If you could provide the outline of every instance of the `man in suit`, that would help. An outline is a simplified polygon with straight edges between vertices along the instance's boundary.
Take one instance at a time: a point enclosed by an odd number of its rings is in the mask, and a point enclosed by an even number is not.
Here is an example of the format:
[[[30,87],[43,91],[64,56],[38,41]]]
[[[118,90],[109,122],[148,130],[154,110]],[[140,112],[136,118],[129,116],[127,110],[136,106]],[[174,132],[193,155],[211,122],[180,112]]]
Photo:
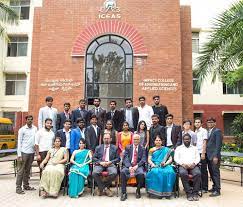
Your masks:
[[[95,107],[89,111],[89,118],[90,116],[89,121],[92,115],[96,115],[97,119],[97,124],[101,129],[102,131],[105,127],[106,119],[106,110],[100,107],[101,99],[99,98],[94,98],[94,100],[93,104]]]
[[[182,133],[181,126],[175,125],[173,122],[173,115],[171,114],[167,114],[166,116],[165,139],[165,146],[170,147],[176,148],[178,146],[182,144]]]
[[[116,146],[109,143],[112,141],[109,133],[105,133],[103,139],[104,144],[102,144],[96,147],[95,152],[93,156],[93,160],[94,164],[93,172],[92,174],[94,179],[98,186],[97,195],[101,196],[104,192],[107,196],[112,197],[113,193],[110,189],[112,182],[116,177],[117,175],[117,169],[116,164],[120,162],[120,158],[118,154],[118,150]],[[105,170],[108,174],[105,180],[102,180],[101,173]]]
[[[213,182],[213,186],[211,190],[208,190],[212,193],[208,196],[214,197],[220,195],[221,184],[220,183],[220,163],[221,155],[222,139],[223,139],[221,130],[217,128],[216,127],[216,119],[211,117],[207,119],[208,135],[208,140],[206,148],[206,152],[208,160],[208,165],[210,176]]]
[[[39,129],[43,128],[45,124],[45,120],[48,118],[50,118],[52,120],[52,124],[53,128],[52,129],[55,133],[56,131],[56,127],[57,113],[58,113],[57,109],[52,107],[53,103],[53,98],[49,96],[45,98],[46,104],[46,106],[41,108],[40,107],[38,118],[38,129]]]
[[[156,138],[157,135],[159,135],[164,138],[164,127],[159,124],[159,115],[157,114],[153,114],[151,118],[152,118],[152,125],[149,131],[150,133],[149,139],[150,137],[149,144],[150,148],[155,146],[154,142]]]
[[[135,130],[136,132],[139,118],[139,113],[137,108],[132,106],[133,101],[132,100],[131,98],[127,98],[126,97],[125,102],[126,107],[122,109],[121,110],[123,118],[123,121],[127,121],[129,123],[130,131],[134,132]]]
[[[62,129],[64,124],[65,120],[70,119],[71,119],[71,115],[70,110],[69,112],[71,106],[70,103],[66,102],[65,104],[64,102],[64,111],[60,113],[57,114],[56,129],[57,130]]]
[[[154,105],[152,106],[154,113],[154,114],[158,114],[159,116],[159,124],[162,126],[166,126],[165,116],[168,114],[168,110],[166,106],[161,104],[160,103],[160,97],[161,96],[157,95],[153,97]]]
[[[96,146],[98,146],[100,137],[101,130],[99,126],[97,124],[97,119],[96,115],[93,114],[91,117],[90,122],[90,126],[87,127],[85,133],[85,139],[87,144],[87,148],[93,152],[95,151]]]
[[[146,152],[144,147],[139,144],[140,142],[140,136],[136,133],[133,137],[133,143],[132,145],[128,145],[125,150],[123,162],[123,166],[121,172],[121,180],[122,190],[121,201],[125,201],[127,198],[127,194],[126,190],[127,180],[131,177],[136,177],[137,187],[136,193],[136,197],[137,199],[141,198],[140,188],[144,186],[145,165],[146,161]]]
[[[106,113],[106,120],[112,120],[114,124],[114,126],[113,126],[116,131],[121,131],[123,120],[123,114],[120,112],[122,111],[116,110],[116,105],[117,105],[116,101],[112,100],[111,102],[110,100],[110,111]]]
[[[88,117],[89,119],[88,115],[88,111],[85,109],[86,101],[83,99],[82,98],[79,102],[79,107],[76,109],[72,111],[71,120],[72,120],[73,128],[76,128],[77,127],[76,123],[77,125],[77,119],[80,118],[84,119],[86,124],[88,124],[88,120],[89,122]]]

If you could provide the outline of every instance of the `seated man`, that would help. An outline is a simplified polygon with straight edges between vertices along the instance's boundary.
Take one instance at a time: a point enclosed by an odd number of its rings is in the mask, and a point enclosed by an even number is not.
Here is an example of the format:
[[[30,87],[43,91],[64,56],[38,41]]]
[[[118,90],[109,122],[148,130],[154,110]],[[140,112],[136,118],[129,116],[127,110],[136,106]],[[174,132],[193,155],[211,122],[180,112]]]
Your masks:
[[[140,142],[140,136],[136,133],[133,137],[133,143],[132,145],[128,145],[125,150],[123,162],[123,166],[121,172],[121,180],[122,190],[121,201],[125,201],[127,199],[127,195],[126,190],[127,180],[131,177],[136,177],[137,184],[136,197],[137,198],[141,198],[140,189],[143,185],[144,181],[144,176],[145,172],[144,165],[146,161],[146,152],[144,147],[139,144]]]
[[[197,147],[191,145],[191,135],[187,133],[183,135],[183,145],[180,146],[176,148],[175,153],[174,159],[175,161],[179,166],[179,172],[182,182],[184,188],[187,195],[187,199],[190,201],[197,201],[199,200],[198,193],[200,186],[201,173],[199,168],[197,165],[200,161],[199,151],[198,153]],[[189,183],[189,175],[192,175],[192,179],[193,183],[192,192]]]
[[[93,160],[94,164],[93,172],[92,174],[94,179],[98,186],[97,195],[101,196],[104,192],[107,196],[111,197],[113,196],[113,192],[111,191],[109,187],[111,186],[113,180],[116,178],[117,174],[117,169],[116,165],[120,160],[120,156],[119,158],[117,147],[114,145],[110,144],[111,140],[110,134],[109,133],[105,133],[103,139],[104,144],[102,144],[96,147],[95,152],[93,156]],[[105,170],[108,174],[107,179],[103,180],[102,181],[101,173]]]

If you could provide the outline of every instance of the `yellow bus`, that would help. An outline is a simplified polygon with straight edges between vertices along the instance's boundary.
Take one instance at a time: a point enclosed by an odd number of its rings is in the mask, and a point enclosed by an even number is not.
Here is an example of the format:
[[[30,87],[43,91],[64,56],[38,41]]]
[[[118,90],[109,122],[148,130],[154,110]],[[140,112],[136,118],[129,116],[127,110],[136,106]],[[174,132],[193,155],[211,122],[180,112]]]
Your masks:
[[[1,150],[6,149],[12,149],[16,148],[16,138],[14,134],[13,125],[12,121],[10,119],[6,118],[0,118],[0,148]]]

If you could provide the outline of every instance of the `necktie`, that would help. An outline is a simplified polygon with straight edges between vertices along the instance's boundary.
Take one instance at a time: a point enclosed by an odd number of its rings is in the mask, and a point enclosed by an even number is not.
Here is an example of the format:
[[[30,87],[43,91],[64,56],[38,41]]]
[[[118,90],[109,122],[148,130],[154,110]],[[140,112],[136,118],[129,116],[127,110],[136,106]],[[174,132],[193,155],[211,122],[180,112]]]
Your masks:
[[[114,115],[114,111],[111,111],[111,117],[112,119]]]
[[[105,148],[102,159],[102,161],[106,161],[106,155],[108,147],[108,145],[106,145]]]
[[[97,107],[96,110],[95,115],[98,116],[98,113],[99,111]]]
[[[138,155],[137,150],[137,146],[135,146],[134,151],[135,149],[133,157],[133,166],[137,165],[137,157]]]

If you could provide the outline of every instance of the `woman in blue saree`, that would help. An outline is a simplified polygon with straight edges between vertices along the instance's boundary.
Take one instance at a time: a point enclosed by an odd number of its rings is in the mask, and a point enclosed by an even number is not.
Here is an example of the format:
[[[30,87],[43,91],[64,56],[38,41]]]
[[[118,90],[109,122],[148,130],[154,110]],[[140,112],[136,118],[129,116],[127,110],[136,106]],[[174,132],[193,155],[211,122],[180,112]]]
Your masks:
[[[155,147],[151,148],[149,151],[148,162],[151,168],[150,169],[146,176],[146,189],[148,194],[151,195],[158,197],[163,197],[170,198],[172,194],[173,189],[176,177],[176,174],[172,166],[170,165],[172,161],[172,157],[170,155],[172,150],[166,147],[162,146],[164,141],[159,135],[157,135],[155,141]]]
[[[86,144],[85,140],[81,137],[79,144],[79,149],[74,151],[71,157],[70,162],[72,165],[69,172],[69,184],[68,193],[71,198],[76,198],[82,194],[84,190],[84,185],[88,175],[89,175],[89,164],[92,160],[92,155],[90,150],[85,149],[85,144]]]

